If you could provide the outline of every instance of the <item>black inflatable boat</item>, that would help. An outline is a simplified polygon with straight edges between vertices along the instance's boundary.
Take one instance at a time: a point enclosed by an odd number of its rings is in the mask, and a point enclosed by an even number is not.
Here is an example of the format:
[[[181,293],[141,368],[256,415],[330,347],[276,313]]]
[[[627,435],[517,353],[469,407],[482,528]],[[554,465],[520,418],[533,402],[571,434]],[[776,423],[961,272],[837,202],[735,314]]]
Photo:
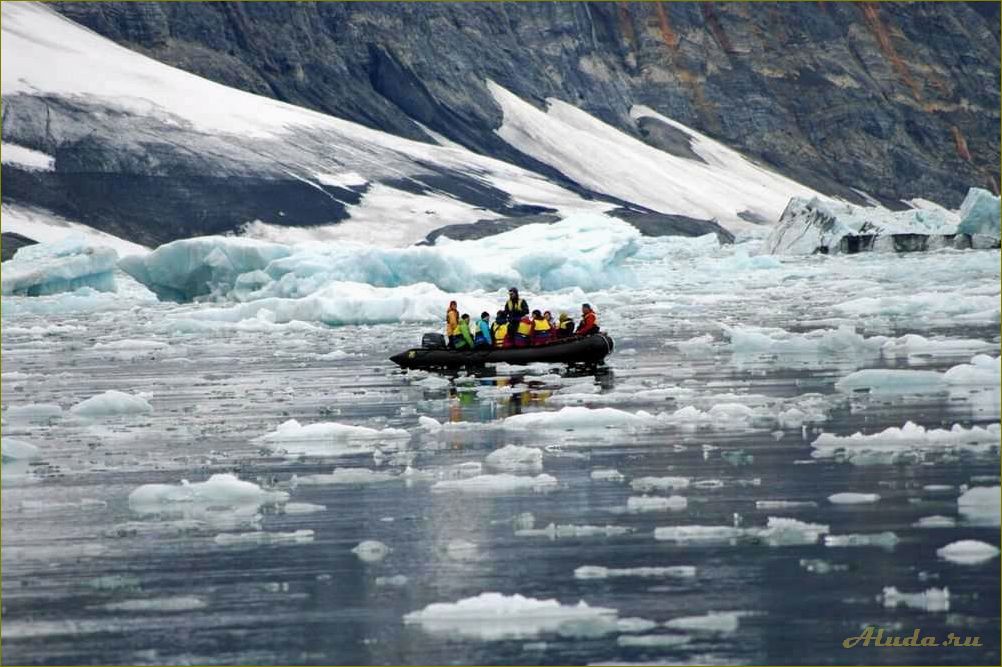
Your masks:
[[[478,366],[487,364],[504,363],[523,365],[540,362],[547,363],[594,364],[601,362],[614,348],[614,340],[604,332],[591,335],[573,337],[534,347],[510,348],[486,348],[470,350],[454,350],[443,346],[414,348],[392,356],[390,360],[404,368],[424,368]]]

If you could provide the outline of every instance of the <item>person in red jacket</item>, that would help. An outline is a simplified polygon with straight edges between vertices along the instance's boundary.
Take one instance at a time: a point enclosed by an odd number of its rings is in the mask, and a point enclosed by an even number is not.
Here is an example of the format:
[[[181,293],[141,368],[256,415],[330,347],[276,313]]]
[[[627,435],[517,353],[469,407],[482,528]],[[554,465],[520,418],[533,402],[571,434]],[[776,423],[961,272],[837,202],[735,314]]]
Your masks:
[[[578,325],[575,334],[581,336],[595,334],[599,332],[599,328],[597,324],[597,315],[588,303],[582,304],[582,318]]]

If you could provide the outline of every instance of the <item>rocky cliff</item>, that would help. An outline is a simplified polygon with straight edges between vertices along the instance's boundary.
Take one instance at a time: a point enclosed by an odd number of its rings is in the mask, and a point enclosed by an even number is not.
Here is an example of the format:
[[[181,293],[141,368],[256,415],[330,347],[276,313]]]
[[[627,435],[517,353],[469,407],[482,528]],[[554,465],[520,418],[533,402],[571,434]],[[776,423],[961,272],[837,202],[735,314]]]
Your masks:
[[[415,3],[65,3],[51,4],[65,16],[129,48],[213,81],[343,118],[386,133],[428,143],[455,143],[479,154],[510,162],[588,198],[608,195],[527,154],[498,135],[504,116],[489,81],[544,109],[549,98],[563,101],[667,154],[686,156],[692,139],[654,114],[630,114],[639,104],[738,149],[755,160],[818,191],[862,203],[861,190],[891,206],[918,196],[955,208],[972,184],[999,192],[999,15],[995,3]],[[89,113],[76,101],[4,94],[3,132],[28,146],[63,155],[63,167],[77,158],[100,166],[79,166],[76,195],[97,200],[122,189],[124,181],[106,176],[109,171],[121,172],[123,159],[170,164],[185,148],[161,145],[152,155],[110,155],[85,135],[74,138],[73,151],[45,139],[53,114],[75,119]],[[186,162],[187,188],[203,197],[219,192],[219,206],[240,208],[268,184],[209,182]],[[31,189],[44,206],[73,195],[36,175],[10,174],[5,162],[5,193],[24,198]],[[283,188],[269,194],[276,213],[308,202],[326,206],[316,188]],[[262,217],[253,205],[214,226],[223,230],[239,218]],[[189,219],[175,236],[215,229]],[[153,196],[169,199],[171,194],[144,180]],[[106,213],[101,225],[114,228],[116,214]],[[493,205],[486,208],[506,216],[512,207]],[[305,224],[330,215],[308,215]]]

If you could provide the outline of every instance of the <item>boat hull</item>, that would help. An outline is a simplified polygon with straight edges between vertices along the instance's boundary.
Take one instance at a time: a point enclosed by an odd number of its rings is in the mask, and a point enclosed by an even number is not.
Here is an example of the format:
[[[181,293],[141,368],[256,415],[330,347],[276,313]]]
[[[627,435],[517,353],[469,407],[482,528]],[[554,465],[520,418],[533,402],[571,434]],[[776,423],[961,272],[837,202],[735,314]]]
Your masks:
[[[390,360],[404,368],[448,368],[503,363],[522,365],[537,363],[598,364],[614,349],[614,340],[604,332],[597,334],[556,341],[543,346],[516,348],[492,348],[469,350],[414,348],[392,356]]]

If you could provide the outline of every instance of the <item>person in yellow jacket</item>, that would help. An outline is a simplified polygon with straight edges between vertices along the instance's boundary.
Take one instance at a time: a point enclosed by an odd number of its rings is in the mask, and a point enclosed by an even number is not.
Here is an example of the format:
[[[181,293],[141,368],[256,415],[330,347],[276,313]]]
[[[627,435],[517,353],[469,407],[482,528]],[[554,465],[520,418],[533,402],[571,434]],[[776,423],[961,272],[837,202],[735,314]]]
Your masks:
[[[530,340],[533,330],[533,319],[528,315],[526,315],[514,321],[518,323],[513,336],[513,347],[526,347],[530,345]],[[513,326],[510,323],[509,327]],[[511,332],[510,327],[508,332]]]
[[[494,346],[498,348],[506,347],[506,340],[508,347],[512,344],[509,336],[508,338],[508,323],[504,311],[497,311],[496,317],[491,329]]]
[[[447,310],[446,317],[446,323],[445,332],[446,340],[450,346],[455,346],[454,336],[456,336],[459,319],[459,314],[456,301],[451,301]]]
[[[542,314],[539,310],[534,310],[532,314],[532,325],[531,342],[532,346],[543,345],[551,340],[552,327],[550,323]]]

